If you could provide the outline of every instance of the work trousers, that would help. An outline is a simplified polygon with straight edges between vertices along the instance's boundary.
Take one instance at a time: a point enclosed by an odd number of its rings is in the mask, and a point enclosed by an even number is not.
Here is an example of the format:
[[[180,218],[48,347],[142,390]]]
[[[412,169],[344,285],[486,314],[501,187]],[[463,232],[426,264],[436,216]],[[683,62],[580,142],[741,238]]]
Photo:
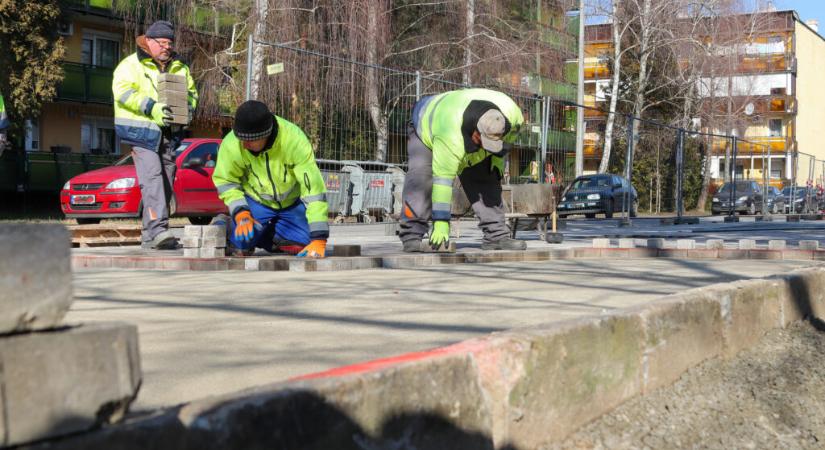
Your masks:
[[[133,147],[133,157],[135,164],[137,176],[141,192],[143,209],[142,218],[142,242],[152,241],[160,233],[167,230],[170,215],[169,204],[172,197],[176,167],[174,157],[174,149],[169,142],[163,139],[157,151],[139,147]]]
[[[399,236],[402,242],[410,240],[420,240],[429,230],[429,224],[432,214],[432,186],[433,182],[432,165],[433,153],[423,143],[411,127],[408,139],[408,159],[409,167],[406,176],[402,196],[404,207],[401,215]],[[469,200],[473,210],[479,221],[478,227],[482,230],[484,242],[493,242],[509,237],[510,232],[505,219],[505,209],[503,204],[500,174],[491,165],[491,158],[487,158],[475,166],[466,168],[459,176],[460,183]]]

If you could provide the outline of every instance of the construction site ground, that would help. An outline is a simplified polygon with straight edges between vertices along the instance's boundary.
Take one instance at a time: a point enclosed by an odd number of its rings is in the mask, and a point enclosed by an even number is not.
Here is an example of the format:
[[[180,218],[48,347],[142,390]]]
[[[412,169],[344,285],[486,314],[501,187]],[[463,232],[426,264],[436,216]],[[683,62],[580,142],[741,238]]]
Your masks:
[[[665,258],[614,259],[586,258],[571,260],[441,265],[390,270],[378,269],[316,273],[224,271],[203,272],[112,269],[75,270],[75,303],[67,318],[69,322],[124,321],[138,324],[144,383],[133,410],[166,406],[368,360],[435,348],[497,331],[613,311],[651,301],[671,293],[721,282],[779,274],[822,263],[817,261],[771,260],[693,260]],[[698,240],[719,236],[732,242],[740,238],[800,240],[823,238],[822,222],[784,224],[762,223],[756,232],[745,224],[699,224],[714,231],[693,231],[687,226],[663,226],[651,219],[637,221],[633,228],[618,228],[615,221],[570,221],[564,244],[552,246],[538,239],[535,231],[520,231],[517,237],[527,240],[528,249],[586,247],[596,235],[687,235]],[[380,225],[334,226],[330,244],[359,244],[364,254],[400,254],[400,243]],[[168,252],[153,252],[134,247],[74,248],[74,254],[121,254],[128,252],[163,258]],[[473,222],[463,222],[458,252],[479,252],[480,235]]]
[[[556,449],[631,449],[696,448],[725,450],[734,448],[821,449],[825,443],[825,382],[825,328],[799,323],[792,327],[769,332],[757,346],[741,353],[731,360],[714,359],[688,371],[673,385],[631,400],[581,429],[562,444],[551,447]]]

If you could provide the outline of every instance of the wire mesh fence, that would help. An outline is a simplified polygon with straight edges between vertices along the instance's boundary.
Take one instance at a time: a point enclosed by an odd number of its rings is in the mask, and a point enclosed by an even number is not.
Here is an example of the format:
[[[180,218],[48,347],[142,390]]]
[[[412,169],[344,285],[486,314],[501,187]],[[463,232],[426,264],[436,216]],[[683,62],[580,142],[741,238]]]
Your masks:
[[[804,153],[776,150],[776,138],[747,137],[739,138],[622,114],[608,114],[603,108],[576,104],[568,100],[532,94],[515,86],[474,86],[494,89],[508,94],[521,107],[525,122],[505,166],[504,183],[550,183],[568,187],[579,175],[609,173],[630,181],[628,189],[616,188],[621,195],[602,200],[602,206],[627,217],[632,211],[680,216],[687,211],[700,210],[716,213],[782,212],[790,208],[768,200],[771,195],[799,184],[806,199],[803,210],[820,209],[814,200],[825,180],[825,162]],[[329,169],[350,162],[349,183],[355,190],[348,214],[395,214],[394,190],[399,189],[407,159],[406,141],[413,107],[424,96],[470,87],[457,79],[435,78],[422,71],[399,70],[273,43],[253,41],[254,49],[262,49],[262,66],[256,97],[270,105],[277,113],[302,126],[316,150],[317,159],[329,162]],[[737,204],[747,186],[757,189],[762,200]],[[786,206],[799,199],[798,191],[792,188],[788,193],[796,198],[783,200]],[[720,194],[731,180],[754,182],[748,185],[736,183]],[[358,166],[364,174],[358,175],[352,166]]]

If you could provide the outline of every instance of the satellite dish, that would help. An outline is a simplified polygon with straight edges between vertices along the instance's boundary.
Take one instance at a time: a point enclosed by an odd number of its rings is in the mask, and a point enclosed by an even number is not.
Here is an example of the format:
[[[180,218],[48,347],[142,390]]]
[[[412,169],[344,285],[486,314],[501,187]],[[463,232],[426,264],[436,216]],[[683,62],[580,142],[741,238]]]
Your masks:
[[[751,102],[752,103],[748,103],[745,107],[744,112],[747,116],[752,116],[755,111],[755,107],[753,103]]]

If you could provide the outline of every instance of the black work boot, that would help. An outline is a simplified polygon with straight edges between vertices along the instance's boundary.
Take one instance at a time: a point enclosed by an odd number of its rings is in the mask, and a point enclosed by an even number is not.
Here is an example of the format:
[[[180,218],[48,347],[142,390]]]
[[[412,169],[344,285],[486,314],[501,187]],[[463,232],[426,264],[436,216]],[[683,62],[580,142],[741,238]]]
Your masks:
[[[526,250],[526,242],[519,240],[513,239],[506,237],[496,241],[483,242],[481,246],[481,250]]]
[[[406,253],[411,253],[422,252],[422,239],[411,239],[409,240],[403,241],[403,251]]]

